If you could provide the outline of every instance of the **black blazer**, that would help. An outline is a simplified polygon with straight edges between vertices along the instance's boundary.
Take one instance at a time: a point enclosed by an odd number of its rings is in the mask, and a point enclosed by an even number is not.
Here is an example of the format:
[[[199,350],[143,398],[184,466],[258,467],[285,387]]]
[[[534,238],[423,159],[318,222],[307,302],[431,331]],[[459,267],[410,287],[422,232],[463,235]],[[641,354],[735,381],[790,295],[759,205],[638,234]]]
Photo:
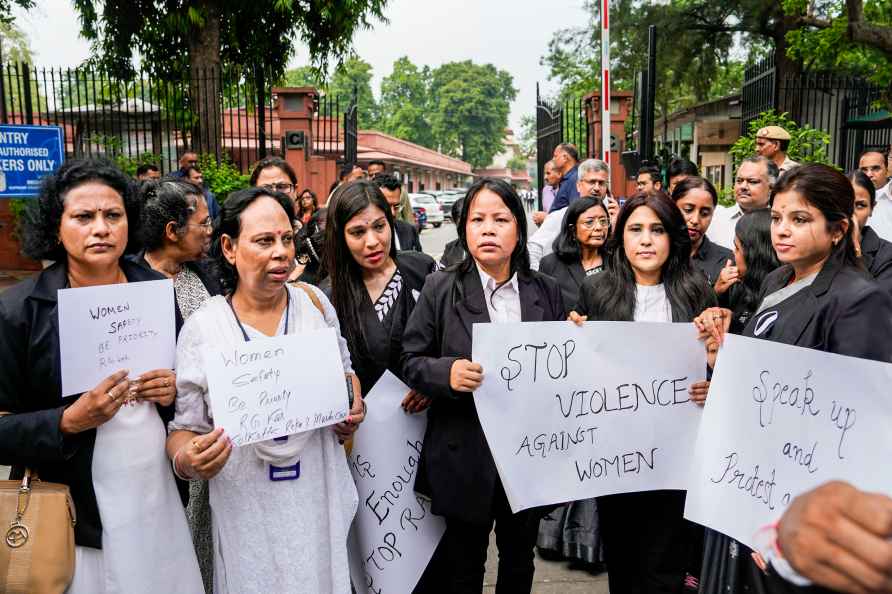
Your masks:
[[[561,289],[566,315],[570,313],[579,300],[581,287],[587,277],[580,261],[574,261],[571,265],[559,258],[554,252],[544,257],[540,262],[539,271],[552,277],[557,281]]]
[[[734,261],[734,256],[732,251],[724,247],[711,242],[708,237],[704,235],[699,249],[696,254],[692,257],[691,262],[694,268],[704,274],[710,286],[714,286],[721,272],[728,260]]]
[[[574,309],[578,314],[586,316],[589,321],[634,321],[630,319],[620,319],[620,316],[612,315],[608,312],[602,312],[597,302],[596,289],[600,283],[605,283],[609,279],[607,271],[587,278],[580,290],[579,301]],[[700,275],[696,275],[700,284],[696,303],[691,304],[692,312],[688,313],[688,308],[670,299],[670,305],[673,323],[679,323],[690,322],[704,310],[717,304],[714,291],[705,282]]]
[[[743,335],[839,354],[892,363],[892,296],[881,288],[865,272],[843,262],[840,256],[834,255],[828,260],[812,284],[782,302],[751,317],[743,331]],[[785,265],[770,273],[763,282],[762,297],[786,286],[794,276],[792,266]]]
[[[394,220],[395,232],[399,240],[399,250],[404,251],[412,251],[423,252],[418,231],[415,226],[407,222],[400,220]]]
[[[439,264],[441,268],[446,268],[452,265],[460,263],[465,259],[467,254],[461,244],[460,239],[456,238],[445,245],[443,254],[441,256]]]
[[[863,262],[880,287],[892,295],[892,243],[879,237],[871,227],[867,226],[861,231],[861,246]]]
[[[470,359],[472,351],[472,324],[490,321],[477,268],[473,265],[469,271],[451,270],[437,272],[428,277],[403,336],[403,372],[408,385],[433,399],[428,415],[428,422],[415,490],[432,497],[432,513],[476,524],[485,524],[492,521],[492,504],[500,485],[498,474],[477,415],[472,394],[452,391],[449,380],[452,364],[459,359]],[[522,321],[554,321],[564,319],[564,308],[559,287],[550,277],[532,271],[519,277]]]
[[[58,262],[34,277],[17,284],[0,295],[0,410],[14,413],[0,418],[0,464],[15,466],[13,474],[20,474],[23,466],[34,468],[43,480],[69,485],[76,510],[75,541],[78,545],[101,548],[102,528],[92,480],[91,466],[96,429],[73,435],[63,435],[59,428],[62,412],[80,396],[62,397],[57,300],[57,291],[68,286],[67,262]],[[156,280],[158,274],[123,258],[119,264],[129,282]]]

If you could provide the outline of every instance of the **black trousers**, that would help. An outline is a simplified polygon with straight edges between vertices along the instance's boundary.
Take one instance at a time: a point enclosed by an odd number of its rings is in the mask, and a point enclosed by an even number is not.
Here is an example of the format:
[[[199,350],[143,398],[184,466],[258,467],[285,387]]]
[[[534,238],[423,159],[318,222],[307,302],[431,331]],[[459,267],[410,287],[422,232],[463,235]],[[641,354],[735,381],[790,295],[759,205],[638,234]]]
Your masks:
[[[689,531],[683,517],[685,493],[681,491],[652,491],[599,497],[597,502],[610,592],[625,594],[674,594],[682,591],[686,566],[691,554],[691,544],[688,537]]]
[[[489,540],[494,522],[499,558],[496,594],[521,594],[531,592],[534,573],[534,550],[541,511],[529,510],[512,515],[505,493],[499,488],[493,504],[493,521],[486,525],[473,524],[446,517],[446,531],[427,568],[412,594],[478,594],[482,593]]]

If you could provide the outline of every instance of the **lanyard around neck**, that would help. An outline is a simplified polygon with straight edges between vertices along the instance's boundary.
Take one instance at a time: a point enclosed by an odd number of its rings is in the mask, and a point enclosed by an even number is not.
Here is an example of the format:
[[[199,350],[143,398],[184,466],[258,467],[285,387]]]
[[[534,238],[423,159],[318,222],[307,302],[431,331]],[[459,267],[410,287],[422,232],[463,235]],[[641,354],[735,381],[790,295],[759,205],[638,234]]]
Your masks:
[[[232,303],[232,296],[228,296],[226,300],[232,312],[236,322],[244,338],[245,342],[249,342],[250,338],[242,324],[237,313],[236,312]],[[286,289],[286,299],[285,322],[284,334],[287,335],[289,327],[290,299],[290,292]]]

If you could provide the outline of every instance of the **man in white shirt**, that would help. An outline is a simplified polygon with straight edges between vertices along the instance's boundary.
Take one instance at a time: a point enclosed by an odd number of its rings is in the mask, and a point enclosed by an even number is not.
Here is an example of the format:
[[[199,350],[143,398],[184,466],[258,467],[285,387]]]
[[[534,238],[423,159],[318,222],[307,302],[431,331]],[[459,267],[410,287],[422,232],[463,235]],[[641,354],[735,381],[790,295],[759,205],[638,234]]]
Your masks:
[[[729,249],[734,250],[735,228],[738,220],[747,212],[768,207],[771,189],[777,180],[779,172],[776,164],[768,158],[761,156],[755,156],[744,159],[737,171],[734,188],[736,205],[730,207],[717,209],[707,233],[707,237],[713,242]]]
[[[869,177],[876,190],[876,205],[870,218],[869,225],[883,239],[892,240],[892,182],[889,178],[886,155],[878,150],[867,150],[859,157],[859,169]]]
[[[528,241],[528,248],[532,270],[538,270],[541,259],[552,252],[552,245],[556,237],[560,234],[563,219],[567,206],[549,213],[545,220]],[[580,196],[597,196],[603,199],[607,197],[609,185],[609,167],[605,162],[599,159],[589,159],[579,164],[576,186]],[[608,211],[614,211],[612,207],[608,207]]]

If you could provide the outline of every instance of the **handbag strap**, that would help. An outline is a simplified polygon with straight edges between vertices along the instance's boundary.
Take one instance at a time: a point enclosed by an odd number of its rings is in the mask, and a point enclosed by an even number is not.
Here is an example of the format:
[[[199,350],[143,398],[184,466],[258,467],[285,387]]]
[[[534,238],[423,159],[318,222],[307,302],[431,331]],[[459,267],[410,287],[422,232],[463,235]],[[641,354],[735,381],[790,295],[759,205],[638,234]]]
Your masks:
[[[313,304],[319,311],[323,315],[323,319],[325,316],[325,312],[320,300],[316,294],[307,284],[303,282],[296,282],[291,283],[294,287],[302,289],[307,295]]]

